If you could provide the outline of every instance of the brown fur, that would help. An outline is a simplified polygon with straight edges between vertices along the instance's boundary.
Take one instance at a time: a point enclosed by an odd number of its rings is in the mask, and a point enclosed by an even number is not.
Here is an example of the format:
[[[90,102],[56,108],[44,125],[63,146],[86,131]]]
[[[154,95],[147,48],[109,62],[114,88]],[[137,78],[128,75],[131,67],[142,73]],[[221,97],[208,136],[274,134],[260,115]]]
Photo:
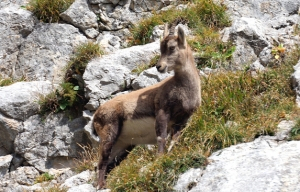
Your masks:
[[[168,28],[165,28],[164,35],[164,39],[161,43],[161,56],[156,66],[159,72],[164,72],[174,70],[175,75],[159,83],[149,87],[126,94],[118,96],[100,106],[95,113],[93,123],[94,128],[101,140],[100,144],[101,154],[102,158],[99,161],[98,167],[99,171],[98,184],[99,189],[105,187],[105,177],[108,165],[112,163],[117,159],[126,154],[128,149],[132,149],[133,146],[141,144],[158,144],[158,153],[163,154],[165,146],[167,134],[170,133],[175,137],[179,135],[180,131],[194,111],[200,106],[201,100],[201,94],[200,79],[194,61],[190,47],[187,45],[184,33],[180,27],[178,30],[178,36],[169,36]]]

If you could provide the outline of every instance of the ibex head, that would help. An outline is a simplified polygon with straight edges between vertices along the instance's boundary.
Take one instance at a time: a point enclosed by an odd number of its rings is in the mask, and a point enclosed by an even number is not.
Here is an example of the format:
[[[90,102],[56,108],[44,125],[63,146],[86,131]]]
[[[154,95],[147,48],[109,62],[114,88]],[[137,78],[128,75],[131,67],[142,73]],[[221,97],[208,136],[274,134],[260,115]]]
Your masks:
[[[161,56],[159,60],[156,65],[157,70],[162,73],[173,70],[180,69],[185,62],[182,60],[185,59],[185,52],[187,45],[185,36],[184,31],[181,27],[178,27],[178,34],[176,37],[174,34],[175,28],[174,24],[171,28],[169,32],[168,27],[166,23],[163,35],[165,36],[160,45],[161,55]]]

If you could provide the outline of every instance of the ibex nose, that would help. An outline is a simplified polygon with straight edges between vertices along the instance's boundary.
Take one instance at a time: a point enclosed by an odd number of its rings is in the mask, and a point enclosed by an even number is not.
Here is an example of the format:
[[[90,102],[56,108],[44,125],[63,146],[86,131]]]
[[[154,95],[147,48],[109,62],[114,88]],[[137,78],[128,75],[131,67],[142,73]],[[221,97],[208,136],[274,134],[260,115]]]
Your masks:
[[[158,71],[161,67],[161,65],[158,65],[156,67]]]

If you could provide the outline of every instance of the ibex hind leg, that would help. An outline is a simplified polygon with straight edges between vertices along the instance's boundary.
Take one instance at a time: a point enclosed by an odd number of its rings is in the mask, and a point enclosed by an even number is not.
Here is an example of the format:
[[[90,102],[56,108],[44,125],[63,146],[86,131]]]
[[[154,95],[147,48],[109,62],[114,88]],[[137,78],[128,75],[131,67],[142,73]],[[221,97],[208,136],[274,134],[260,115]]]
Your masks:
[[[99,170],[98,176],[97,189],[100,189],[105,188],[106,183],[105,179],[107,172],[107,168],[109,163],[109,159],[111,155],[111,152],[119,133],[119,129],[118,122],[116,122],[116,123],[108,125],[105,125],[101,130],[99,136],[101,140],[100,145],[100,155],[101,157],[98,164],[98,172]]]
[[[129,145],[129,146],[117,151],[117,155],[113,155],[111,156],[115,158],[113,159],[109,162],[107,170],[107,174],[111,172],[110,171],[121,163],[121,161],[125,159],[133,148],[136,146],[133,145]],[[111,153],[114,154],[114,153],[115,152]]]

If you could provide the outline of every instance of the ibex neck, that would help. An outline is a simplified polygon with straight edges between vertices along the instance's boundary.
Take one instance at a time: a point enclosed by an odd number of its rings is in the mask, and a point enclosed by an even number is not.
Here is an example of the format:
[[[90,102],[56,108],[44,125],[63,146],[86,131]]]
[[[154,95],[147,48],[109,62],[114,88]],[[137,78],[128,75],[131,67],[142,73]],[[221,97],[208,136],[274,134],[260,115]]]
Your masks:
[[[175,73],[174,77],[177,82],[186,86],[194,85],[194,83],[200,83],[200,80],[198,71],[195,65],[193,56],[191,55],[189,55],[186,57],[185,64],[182,65],[183,67],[179,69],[175,69],[174,71]]]

